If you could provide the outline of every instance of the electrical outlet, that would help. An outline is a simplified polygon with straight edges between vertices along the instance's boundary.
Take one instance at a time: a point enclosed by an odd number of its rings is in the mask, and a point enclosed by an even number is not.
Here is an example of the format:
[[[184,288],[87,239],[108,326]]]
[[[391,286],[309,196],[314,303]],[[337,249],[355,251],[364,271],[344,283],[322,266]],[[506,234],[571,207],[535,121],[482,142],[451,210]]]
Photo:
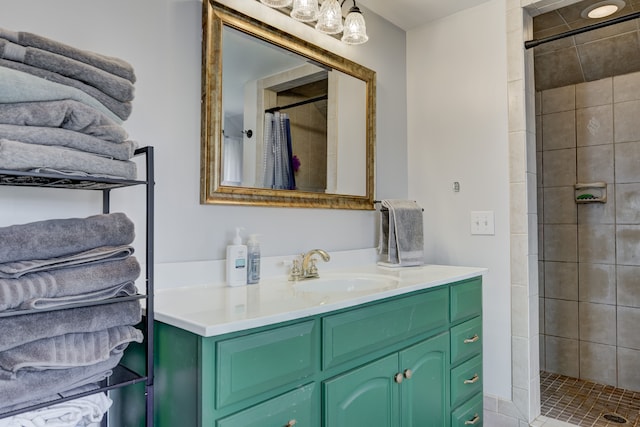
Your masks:
[[[471,221],[471,235],[495,235],[494,212],[492,211],[472,211],[470,219]]]

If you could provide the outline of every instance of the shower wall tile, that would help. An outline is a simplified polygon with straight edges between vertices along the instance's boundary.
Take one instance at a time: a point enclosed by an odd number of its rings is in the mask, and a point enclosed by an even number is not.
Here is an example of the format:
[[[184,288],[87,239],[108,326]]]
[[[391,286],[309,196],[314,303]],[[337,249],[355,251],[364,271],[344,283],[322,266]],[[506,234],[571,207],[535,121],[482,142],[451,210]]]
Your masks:
[[[560,186],[571,186],[576,184],[576,149],[562,149],[562,150],[543,151],[543,181],[545,188]]]
[[[607,201],[604,203],[586,203],[577,205],[578,211],[578,224],[615,224],[616,207],[615,198],[615,186],[612,184],[608,184],[606,189],[607,191]]]
[[[638,118],[640,115],[640,100],[614,103],[614,142],[628,142],[640,140],[640,122]]]
[[[578,84],[575,89],[576,103],[576,108],[582,108],[610,104],[613,102],[613,78],[606,78],[599,80]]]
[[[640,158],[640,142],[631,142],[627,143],[620,143],[615,145],[615,183],[627,183],[640,182],[640,167],[638,167],[638,162]],[[633,119],[640,123],[640,120]]]
[[[539,321],[539,331],[541,335],[545,333],[544,313],[545,311],[545,298],[539,297],[539,309],[538,313]]]
[[[577,148],[577,181],[582,183],[599,182],[614,183],[614,148],[613,144],[601,145]]]
[[[578,301],[578,263],[552,262],[545,262],[545,297],[549,298]]]
[[[600,224],[582,224],[578,226],[578,247],[579,261],[582,263],[590,263],[613,264],[616,262],[616,252],[615,244],[616,234],[614,225]]]
[[[543,209],[543,220],[545,224],[577,224],[577,206],[575,202],[575,190],[573,186],[566,186],[564,187],[554,187],[544,189]]]
[[[538,186],[537,191],[537,205],[538,223],[543,225],[544,221],[544,189],[540,186]]]
[[[547,370],[546,365],[546,358],[545,353],[546,355],[545,344],[545,336],[541,334],[539,336],[539,360],[540,368],[543,372]]]
[[[543,150],[553,150],[567,148],[574,148],[576,145],[576,115],[574,110],[547,114],[542,115],[542,128]]]
[[[546,114],[564,111],[571,111],[575,110],[576,103],[575,102],[575,86],[566,86],[542,91],[541,101],[542,109],[542,114]]]
[[[603,384],[617,386],[616,353],[616,347],[611,345],[606,345],[581,341],[580,344],[580,378]]]
[[[613,108],[612,104],[598,106],[579,109],[576,112],[576,142],[577,146],[586,146],[612,143],[614,134],[613,129]]]
[[[640,308],[640,267],[619,265],[617,268],[617,305],[622,306]]]
[[[613,77],[613,99],[615,103],[640,99],[640,72],[637,72]]]
[[[579,263],[579,301],[607,304],[616,304],[616,266],[609,264],[601,264]]]
[[[638,369],[638,362],[640,359],[640,351],[618,347],[617,355],[618,369],[618,387],[629,390],[640,391],[640,369]]]
[[[578,341],[574,339],[569,339],[549,336],[545,336],[545,360],[546,370],[549,372],[579,378],[579,350]]]
[[[540,260],[538,262],[538,279],[539,277],[538,284],[538,294],[541,298],[545,297],[545,276],[544,272],[545,262]]]
[[[579,305],[579,340],[610,345],[616,345],[616,306],[612,305],[581,302]]]
[[[536,115],[536,151],[538,152],[542,151],[543,147],[542,142],[543,142],[542,133],[542,116],[538,115]]]
[[[615,187],[616,217],[616,222],[619,224],[640,224],[640,183],[631,183],[627,184],[617,184]]]
[[[618,346],[638,350],[640,350],[640,335],[636,326],[640,324],[640,308],[633,308],[618,306],[617,309],[617,340]]]
[[[545,261],[578,262],[577,235],[577,225],[545,225],[544,232],[544,257]]]
[[[618,225],[616,235],[616,244],[617,264],[630,265],[640,265],[640,225]]]
[[[551,336],[575,339],[579,339],[578,326],[578,301],[570,301],[547,298],[545,300],[545,333]]]

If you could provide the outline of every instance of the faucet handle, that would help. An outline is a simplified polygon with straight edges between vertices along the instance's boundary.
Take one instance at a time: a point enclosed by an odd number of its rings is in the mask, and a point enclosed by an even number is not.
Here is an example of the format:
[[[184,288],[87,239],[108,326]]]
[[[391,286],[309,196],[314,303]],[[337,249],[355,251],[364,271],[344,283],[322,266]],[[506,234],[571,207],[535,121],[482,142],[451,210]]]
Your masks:
[[[292,262],[292,266],[291,267],[289,280],[291,281],[295,281],[302,277],[302,273],[298,259],[294,259]]]
[[[317,277],[318,275],[318,269],[316,263],[317,263],[317,259],[313,258],[312,257],[309,261],[310,264],[308,270],[307,275],[313,277]]]

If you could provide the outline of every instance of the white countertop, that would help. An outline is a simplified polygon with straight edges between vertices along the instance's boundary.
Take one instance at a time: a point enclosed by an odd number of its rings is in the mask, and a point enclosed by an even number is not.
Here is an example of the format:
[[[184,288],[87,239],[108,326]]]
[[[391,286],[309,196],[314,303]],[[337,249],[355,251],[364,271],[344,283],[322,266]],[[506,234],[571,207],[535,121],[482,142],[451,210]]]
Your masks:
[[[374,275],[388,277],[389,282],[385,287],[368,290],[354,290],[302,291],[299,286],[304,286],[307,281],[291,282],[284,276],[264,278],[259,284],[236,287],[216,286],[207,284],[160,289],[155,292],[155,319],[205,337],[209,337],[311,316],[449,283],[482,275],[488,269],[475,267],[431,265],[403,268],[386,268],[371,264],[327,271],[320,270],[321,279]]]

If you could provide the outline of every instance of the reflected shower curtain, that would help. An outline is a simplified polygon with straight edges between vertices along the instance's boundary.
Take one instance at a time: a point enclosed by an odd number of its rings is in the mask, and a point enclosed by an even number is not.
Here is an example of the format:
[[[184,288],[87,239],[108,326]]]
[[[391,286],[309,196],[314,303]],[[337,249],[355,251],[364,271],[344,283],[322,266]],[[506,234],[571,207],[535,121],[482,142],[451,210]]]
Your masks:
[[[263,165],[264,187],[274,189],[295,189],[295,181],[293,169],[293,160],[291,134],[289,116],[285,113],[274,112],[276,113],[265,113],[264,146]]]

